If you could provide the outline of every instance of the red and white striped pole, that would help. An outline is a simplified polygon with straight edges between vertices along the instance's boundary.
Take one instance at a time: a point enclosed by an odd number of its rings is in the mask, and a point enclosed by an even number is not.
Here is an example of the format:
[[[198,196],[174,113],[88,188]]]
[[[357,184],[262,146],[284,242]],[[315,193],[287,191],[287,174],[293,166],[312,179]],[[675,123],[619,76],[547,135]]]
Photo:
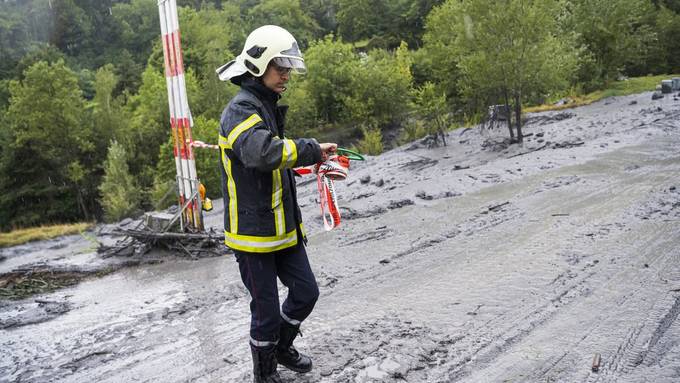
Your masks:
[[[198,190],[198,182],[192,146],[193,139],[191,132],[192,121],[186,91],[176,0],[158,0],[159,12],[165,64],[165,71],[171,127],[173,138],[177,180],[181,210],[181,227],[183,231],[185,227],[194,230],[203,230],[203,224],[201,202]]]

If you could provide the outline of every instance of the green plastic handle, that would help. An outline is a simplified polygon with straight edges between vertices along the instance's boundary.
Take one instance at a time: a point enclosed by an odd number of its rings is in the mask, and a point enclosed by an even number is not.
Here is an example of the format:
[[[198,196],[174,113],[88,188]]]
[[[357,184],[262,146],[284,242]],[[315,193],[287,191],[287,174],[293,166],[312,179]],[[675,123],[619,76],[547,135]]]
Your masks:
[[[338,147],[336,151],[337,154],[344,156],[351,160],[355,160],[364,161],[365,159],[362,155],[354,151],[344,148],[342,148]]]

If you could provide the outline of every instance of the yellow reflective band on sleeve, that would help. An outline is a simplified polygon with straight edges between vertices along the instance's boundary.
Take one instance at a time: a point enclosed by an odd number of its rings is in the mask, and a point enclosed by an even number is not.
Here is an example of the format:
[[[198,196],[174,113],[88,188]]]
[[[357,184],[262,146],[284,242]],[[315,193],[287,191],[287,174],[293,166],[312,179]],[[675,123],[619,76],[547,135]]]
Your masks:
[[[294,141],[289,139],[283,139],[283,151],[281,163],[279,166],[279,169],[290,168],[294,167],[297,160],[297,150],[296,145]]]
[[[274,215],[276,235],[279,236],[285,234],[285,222],[284,209],[282,201],[282,195],[283,193],[281,177],[281,170],[274,170],[272,173],[272,210]]]
[[[302,237],[306,237],[306,234],[303,223],[300,223],[299,226]]]
[[[221,154],[222,164],[224,169],[227,176],[227,189],[229,201],[229,228],[231,232],[236,233],[238,232],[238,211],[236,188],[234,178],[233,178],[231,162],[226,154],[224,148],[221,148]]]
[[[226,144],[230,150],[239,136],[244,132],[262,120],[258,114],[254,114],[236,126],[232,130],[228,135]]]
[[[232,249],[246,252],[263,253],[272,252],[294,246],[297,244],[297,234],[296,229],[290,232],[280,236],[264,237],[243,235],[233,234],[225,231],[225,244]]]
[[[231,147],[229,146],[227,138],[221,135],[219,135],[218,143],[221,149],[231,149]]]

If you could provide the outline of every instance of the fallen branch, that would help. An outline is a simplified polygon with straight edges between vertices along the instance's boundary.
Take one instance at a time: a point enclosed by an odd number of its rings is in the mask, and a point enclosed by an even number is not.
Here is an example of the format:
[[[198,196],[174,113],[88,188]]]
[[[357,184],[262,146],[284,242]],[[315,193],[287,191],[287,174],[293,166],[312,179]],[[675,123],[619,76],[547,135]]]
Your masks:
[[[112,234],[126,236],[121,240],[112,246],[100,246],[98,251],[103,257],[118,256],[122,256],[143,255],[155,248],[160,248],[184,255],[194,259],[201,257],[221,256],[228,252],[227,248],[223,244],[224,236],[211,230],[204,232],[189,233],[173,232],[161,232],[152,230],[147,228],[137,229],[126,229],[118,228],[112,232]]]
[[[502,207],[510,204],[510,202],[505,202],[488,208],[489,213],[490,212],[493,212],[501,208]]]
[[[534,152],[540,150],[545,149],[543,148],[547,147],[547,144],[544,144],[544,145],[537,148],[532,149],[528,151],[520,153],[507,157],[508,158],[512,158],[520,156]]]

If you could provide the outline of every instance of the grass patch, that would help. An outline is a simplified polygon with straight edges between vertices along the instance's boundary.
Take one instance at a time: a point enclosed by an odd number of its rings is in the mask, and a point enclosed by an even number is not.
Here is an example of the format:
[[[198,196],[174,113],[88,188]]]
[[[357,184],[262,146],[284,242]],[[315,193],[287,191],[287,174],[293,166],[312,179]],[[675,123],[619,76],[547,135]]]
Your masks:
[[[680,75],[659,75],[655,76],[650,76],[630,78],[622,81],[616,81],[610,84],[608,88],[601,90],[595,91],[585,95],[572,94],[566,96],[574,101],[564,105],[558,105],[547,104],[528,107],[523,109],[524,112],[536,112],[560,110],[567,109],[590,104],[597,101],[610,97],[619,96],[623,96],[640,93],[648,91],[654,91],[657,85],[660,85],[662,80],[669,79],[676,77],[680,77]]]
[[[69,224],[45,226],[13,230],[13,231],[6,233],[0,233],[0,248],[14,246],[37,240],[44,240],[54,238],[60,236],[81,233],[91,227],[94,223],[78,223],[74,224]]]

